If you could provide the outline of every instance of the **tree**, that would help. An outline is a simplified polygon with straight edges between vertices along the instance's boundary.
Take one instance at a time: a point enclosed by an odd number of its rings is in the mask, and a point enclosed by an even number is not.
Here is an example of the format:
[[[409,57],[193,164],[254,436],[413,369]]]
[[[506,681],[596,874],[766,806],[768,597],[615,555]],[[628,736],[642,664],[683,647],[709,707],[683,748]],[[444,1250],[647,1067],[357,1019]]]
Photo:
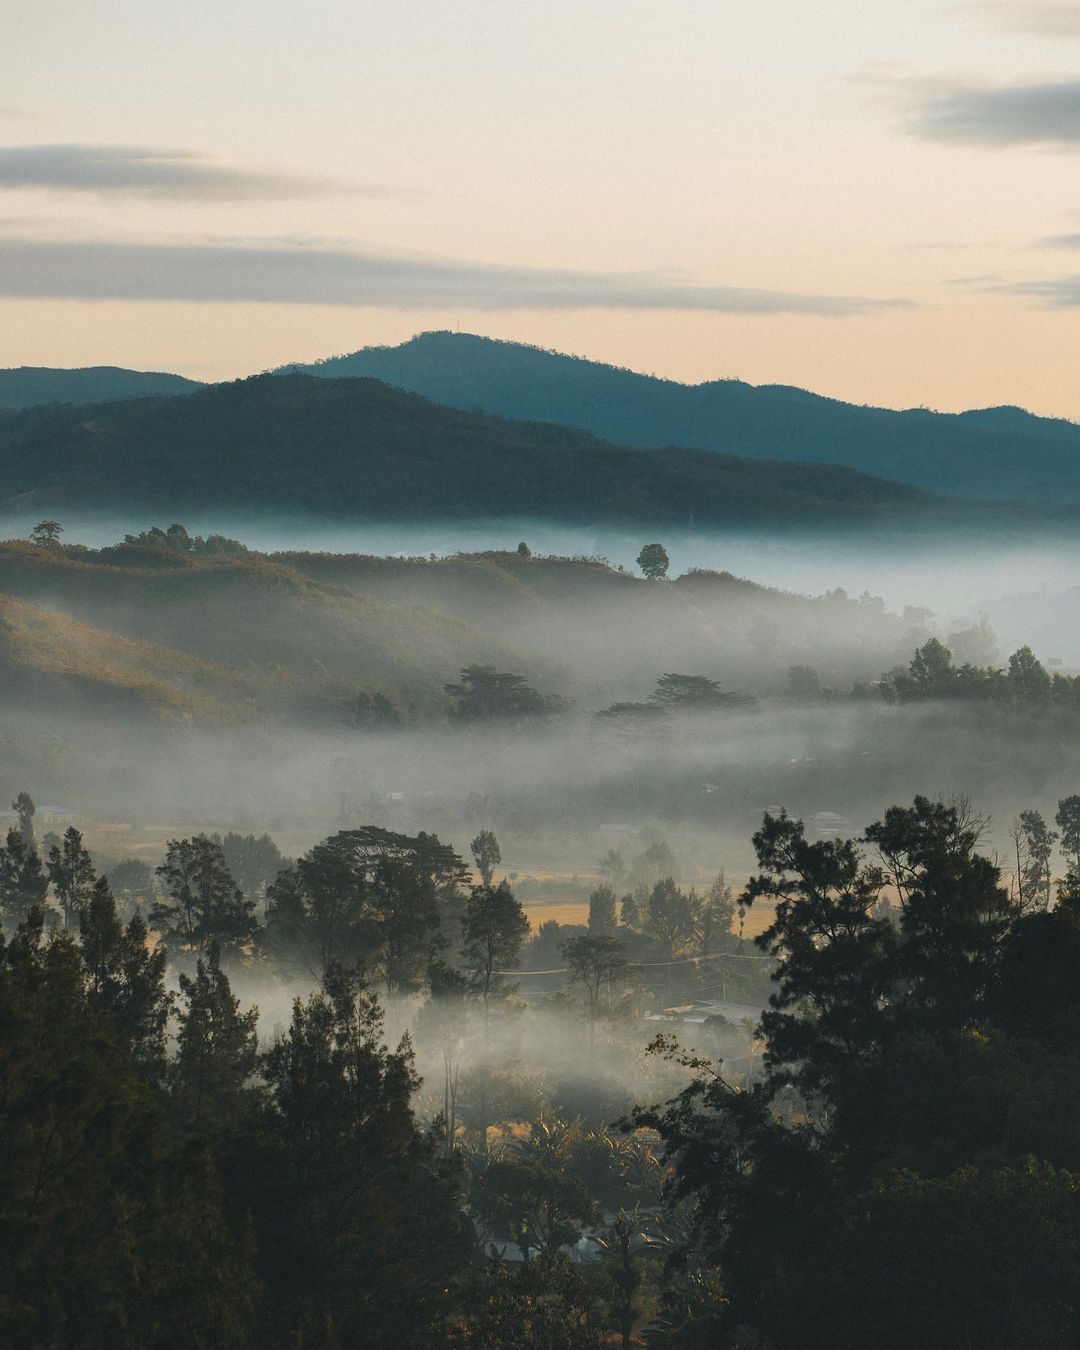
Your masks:
[[[0,1189],[5,1201],[0,1229],[0,1343],[10,1347],[107,1346],[128,1350],[148,1345],[172,1350],[198,1345],[248,1350],[256,1343],[253,1304],[256,1287],[243,1240],[229,1229],[212,1163],[203,1150],[176,1151],[161,1103],[134,1074],[128,1047],[88,982],[78,948],[68,932],[43,942],[39,917],[0,948],[0,1085]]]
[[[625,860],[620,851],[609,848],[597,862],[596,869],[607,877],[613,888],[617,888],[621,883],[627,872]]]
[[[95,872],[90,854],[83,846],[81,833],[73,825],[65,831],[61,844],[50,847],[47,870],[63,912],[66,926],[73,929],[82,911],[88,902],[96,880]]]
[[[613,887],[607,883],[603,883],[591,892],[589,898],[588,923],[590,934],[612,933],[617,929],[616,896]]]
[[[508,1262],[494,1256],[474,1281],[464,1317],[454,1319],[444,1343],[447,1350],[502,1350],[503,1346],[519,1350],[600,1350],[607,1342],[604,1308],[593,1281],[561,1253],[539,1255],[527,1262]]]
[[[237,1120],[241,1109],[245,1088],[256,1067],[258,1008],[243,1012],[220,965],[220,952],[216,943],[211,943],[205,956],[198,956],[194,978],[181,973],[176,1056],[169,1071],[172,1096],[186,1121],[193,1127],[223,1129]]]
[[[149,909],[153,902],[154,894],[154,873],[148,864],[139,859],[129,858],[121,861],[111,868],[107,875],[110,888],[124,909],[129,912],[136,909]]]
[[[247,900],[229,872],[221,845],[203,834],[189,839],[168,841],[164,862],[155,871],[164,884],[165,895],[158,898],[149,919],[171,950],[203,955],[215,942],[221,951],[235,955],[254,938],[257,929],[253,901]]]
[[[1035,707],[1048,705],[1051,698],[1052,682],[1049,674],[1037,659],[1029,646],[1024,646],[1009,656],[1007,680],[1010,692],[1016,700],[1026,705]]]
[[[524,559],[528,559],[532,557],[532,552],[526,542],[522,541],[518,543],[516,551],[518,557]]]
[[[698,948],[703,955],[708,955],[724,948],[732,939],[732,926],[736,910],[736,906],[731,887],[726,882],[722,871],[714,880],[701,900],[696,913],[696,936]]]
[[[421,832],[414,837],[372,826],[337,833],[316,846],[289,868],[283,869],[269,888],[264,947],[275,959],[320,977],[332,965],[362,960],[378,964],[389,981],[414,987],[459,924],[467,869],[458,854],[434,835]]]
[[[1045,909],[1049,907],[1051,896],[1051,859],[1058,834],[1050,829],[1039,812],[1035,810],[1021,811],[1018,821],[1022,848],[1025,856],[1025,865],[1022,880],[1025,892],[1025,898]]]
[[[651,543],[643,546],[636,560],[637,565],[649,581],[658,581],[666,576],[670,562],[668,555],[664,547],[658,543]]]
[[[94,884],[87,904],[79,910],[80,946],[87,973],[87,987],[91,1000],[110,1017],[115,1028],[129,1046],[135,1068],[143,1080],[158,1085],[164,1076],[167,1026],[173,998],[165,989],[166,952],[163,946],[150,950],[146,923],[137,912],[124,928],[118,917],[115,900],[104,877]]]
[[[0,851],[0,919],[9,933],[25,922],[35,909],[40,909],[43,917],[49,879],[43,873],[39,856],[26,843],[22,831],[13,828],[8,832],[6,844]]]
[[[717,681],[701,675],[688,675],[669,673],[660,677],[654,691],[650,696],[650,702],[664,709],[687,711],[702,711],[746,705],[754,701],[751,696],[723,691]]]
[[[431,874],[411,860],[388,857],[379,861],[372,873],[368,903],[371,937],[369,959],[372,969],[382,977],[388,995],[417,992],[423,985],[432,962],[442,947],[442,918],[436,886]]]
[[[473,1186],[472,1199],[479,1213],[497,1235],[515,1241],[527,1263],[532,1250],[542,1255],[579,1241],[583,1227],[595,1214],[595,1206],[581,1180],[563,1167],[526,1155],[514,1153],[491,1162]]]
[[[567,969],[567,980],[570,985],[581,984],[585,991],[589,1017],[589,1054],[593,1055],[595,1044],[595,1027],[602,998],[610,1011],[616,985],[625,977],[627,969],[627,942],[609,933],[588,933],[573,936],[562,943],[562,953]]]
[[[475,723],[491,721],[510,721],[540,717],[560,709],[563,705],[561,698],[543,696],[529,685],[524,676],[496,671],[495,666],[475,664],[462,668],[460,683],[449,683],[443,687],[451,699],[447,712],[450,720],[462,723]]]
[[[480,831],[470,844],[470,849],[483,885],[491,887],[495,869],[502,861],[501,851],[495,833],[486,829]]]
[[[358,970],[331,966],[320,991],[294,1003],[290,1027],[266,1055],[264,1070],[271,1101],[262,1150],[247,1159],[246,1202],[252,1205],[261,1239],[258,1256],[277,1323],[294,1328],[300,1315],[313,1310],[329,1328],[329,1343],[383,1350],[440,1343],[434,1324],[446,1313],[467,1262],[469,1242],[450,1176],[439,1161],[431,1137],[421,1134],[411,1110],[411,1098],[418,1085],[408,1039],[391,1052],[382,1041],[382,1010]]]
[[[36,812],[35,804],[29,794],[24,791],[18,794],[12,804],[12,809],[16,814],[18,821],[18,828],[27,849],[31,851],[35,850],[36,844],[34,828],[34,819]]]
[[[63,528],[59,522],[52,520],[42,520],[31,531],[30,537],[31,541],[38,546],[49,547],[58,545]]]
[[[496,887],[482,885],[473,888],[462,919],[463,946],[460,953],[473,992],[482,1002],[486,1011],[492,998],[503,997],[510,992],[503,973],[518,965],[522,943],[529,933],[529,920],[505,880]]]
[[[682,891],[669,875],[656,882],[646,903],[642,920],[643,929],[653,940],[664,959],[671,961],[689,951],[694,941],[697,925],[697,895]]]
[[[1066,857],[1069,869],[1076,873],[1080,873],[1080,795],[1072,795],[1059,801],[1055,819],[1060,831],[1061,848]]]
[[[230,832],[222,836],[211,836],[214,842],[220,843],[224,862],[230,873],[248,899],[265,898],[266,888],[287,862],[269,834],[258,835]]]

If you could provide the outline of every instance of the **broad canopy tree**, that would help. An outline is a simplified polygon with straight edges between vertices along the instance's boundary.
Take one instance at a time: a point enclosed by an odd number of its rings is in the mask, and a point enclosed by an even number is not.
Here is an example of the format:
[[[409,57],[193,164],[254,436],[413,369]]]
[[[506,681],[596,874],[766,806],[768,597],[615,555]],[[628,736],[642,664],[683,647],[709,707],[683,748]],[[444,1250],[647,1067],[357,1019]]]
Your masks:
[[[316,845],[293,866],[282,871],[269,888],[266,928],[262,940],[267,951],[319,976],[332,965],[362,960],[380,975],[389,993],[421,988],[430,962],[451,942],[462,912],[468,869],[455,850],[432,834],[407,835],[370,826],[341,832]]]

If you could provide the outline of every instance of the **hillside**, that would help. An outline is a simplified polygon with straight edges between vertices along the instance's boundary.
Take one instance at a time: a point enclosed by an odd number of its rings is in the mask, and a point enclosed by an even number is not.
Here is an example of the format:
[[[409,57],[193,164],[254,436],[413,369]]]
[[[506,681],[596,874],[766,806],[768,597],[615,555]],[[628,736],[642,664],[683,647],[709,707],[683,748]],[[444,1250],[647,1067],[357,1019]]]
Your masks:
[[[166,720],[245,720],[257,711],[258,682],[213,662],[201,661],[167,647],[135,640],[69,617],[49,608],[0,594],[0,673],[9,710],[19,706],[54,712],[67,710],[80,715],[116,712],[128,717],[148,716]]]
[[[56,403],[76,405],[88,405],[155,394],[179,395],[200,387],[200,383],[170,373],[137,371],[108,366],[68,369],[25,367],[0,369],[0,408],[23,409]]]
[[[57,549],[11,541],[0,543],[0,642],[7,694],[22,706],[58,707],[70,702],[78,688],[89,707],[109,706],[185,719],[343,724],[361,692],[384,692],[399,709],[439,718],[445,706],[443,687],[465,665],[480,662],[523,674],[546,692],[560,692],[587,709],[649,693],[659,675],[670,669],[706,673],[733,689],[781,689],[790,665],[809,661],[832,683],[874,678],[910,646],[907,621],[840,594],[811,598],[772,590],[724,573],[692,573],[660,586],[596,561],[499,553],[418,559],[299,553],[204,559],[144,545]]]
[[[415,604],[394,606],[307,579],[294,570],[255,556],[241,560],[203,560],[160,554],[150,548],[119,548],[81,554],[10,542],[0,544],[0,611],[10,663],[23,670],[60,675],[98,690],[147,688],[150,702],[190,714],[238,717],[281,715],[308,721],[342,720],[361,691],[383,691],[399,706],[442,707],[442,685],[470,661],[514,664],[521,656],[509,643],[453,616]]]
[[[326,380],[295,375],[256,377],[172,398],[157,396],[84,408],[48,407],[0,415],[0,468],[6,505],[41,513],[68,506],[167,510],[173,516],[193,508],[284,509],[362,520],[412,521],[526,516],[574,521],[710,526],[822,527],[833,524],[976,520],[970,507],[941,501],[917,489],[827,465],[775,463],[688,449],[646,450],[609,445],[584,432],[549,424],[523,423],[446,408],[371,379]]]
[[[841,465],[943,494],[980,498],[1080,502],[1080,425],[1036,417],[1017,408],[992,408],[951,415],[916,409],[900,412],[845,403],[786,386],[753,386],[738,380],[716,380],[693,386],[519,344],[464,334],[431,331],[395,347],[372,347],[309,365],[285,367],[326,378],[370,376],[454,407],[479,409],[506,417],[577,426],[618,444],[641,447],[675,445],[756,458]]]

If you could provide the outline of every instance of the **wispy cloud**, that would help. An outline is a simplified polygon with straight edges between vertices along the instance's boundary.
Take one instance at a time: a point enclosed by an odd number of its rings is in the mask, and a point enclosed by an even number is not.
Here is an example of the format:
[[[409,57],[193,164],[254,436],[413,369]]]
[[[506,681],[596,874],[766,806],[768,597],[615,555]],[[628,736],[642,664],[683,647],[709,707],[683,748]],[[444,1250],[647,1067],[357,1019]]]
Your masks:
[[[997,148],[1023,145],[1062,148],[1080,148],[1080,80],[998,86],[958,85],[919,92],[907,126],[914,135],[933,141],[978,147]]]
[[[493,265],[409,256],[389,256],[336,248],[47,241],[24,239],[0,241],[0,296],[64,299],[274,303],[396,308],[535,309],[614,308],[618,309],[708,311],[753,314],[795,313],[843,317],[906,305],[908,300],[792,293],[762,289],[698,284],[665,274],[591,272]]]
[[[1041,302],[1045,307],[1059,309],[1080,308],[1080,274],[1046,278],[1024,279],[993,277],[957,279],[956,284],[968,285],[973,289],[992,294],[1004,295]]]
[[[1050,308],[1080,308],[1080,274],[1060,277],[1010,282],[995,288],[1000,292],[1041,301]]]
[[[1035,241],[1035,247],[1046,249],[1070,250],[1080,248],[1080,233],[1070,233],[1052,236],[1047,236]]]
[[[336,192],[365,192],[378,196],[389,191],[376,185],[365,187],[320,177],[255,170],[226,164],[210,156],[192,150],[130,146],[98,146],[82,144],[43,144],[0,148],[0,189],[45,189],[55,191],[177,200],[226,201],[249,201],[306,198]]]
[[[974,10],[1001,25],[1019,31],[1052,38],[1080,37],[1080,7],[1075,0],[979,0],[979,3],[967,6],[968,10]]]

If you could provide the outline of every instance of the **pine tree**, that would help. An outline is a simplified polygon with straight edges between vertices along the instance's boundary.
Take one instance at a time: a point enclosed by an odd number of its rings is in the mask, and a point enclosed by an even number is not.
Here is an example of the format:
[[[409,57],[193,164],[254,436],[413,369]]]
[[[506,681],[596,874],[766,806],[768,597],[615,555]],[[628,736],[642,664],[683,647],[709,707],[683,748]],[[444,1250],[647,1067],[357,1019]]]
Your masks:
[[[36,852],[26,844],[24,833],[14,827],[8,833],[5,847],[0,848],[0,920],[9,932],[25,922],[34,908],[44,906],[48,888],[48,878],[43,874],[40,860]]]
[[[143,1080],[158,1084],[164,1076],[166,1032],[172,999],[165,989],[166,949],[150,950],[146,925],[140,914],[134,915],[125,928],[118,917],[116,904],[105,877],[96,882],[87,905],[80,912],[81,949],[87,972],[88,992],[95,1003],[110,1015],[117,1030],[130,1046],[135,1066]]]
[[[82,834],[73,826],[67,829],[59,846],[53,845],[49,851],[47,870],[63,912],[66,926],[74,928],[83,909],[89,901],[96,878],[91,856],[83,846]]]
[[[237,1120],[247,1085],[256,1068],[258,1009],[242,1012],[221,966],[218,946],[212,943],[205,957],[198,958],[194,978],[180,974],[180,1005],[176,1057],[169,1069],[173,1097],[184,1116],[193,1125],[221,1128]]]

